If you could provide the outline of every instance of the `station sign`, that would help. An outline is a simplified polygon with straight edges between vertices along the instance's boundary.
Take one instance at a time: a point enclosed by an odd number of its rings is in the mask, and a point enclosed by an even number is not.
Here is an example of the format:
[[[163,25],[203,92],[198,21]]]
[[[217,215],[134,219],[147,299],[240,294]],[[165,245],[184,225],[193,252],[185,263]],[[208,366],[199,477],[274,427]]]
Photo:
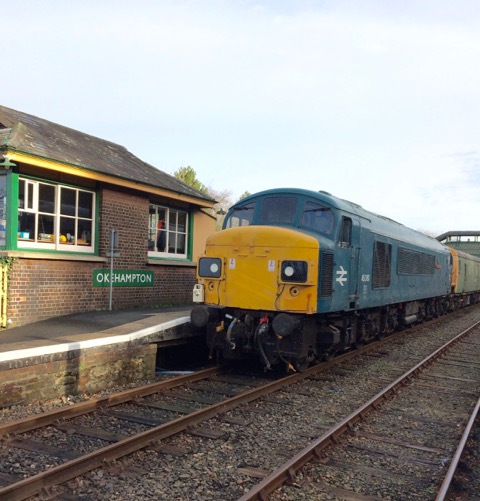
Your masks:
[[[97,269],[93,271],[93,286],[96,287],[154,287],[154,271],[138,270],[113,270],[113,271],[105,269]]]

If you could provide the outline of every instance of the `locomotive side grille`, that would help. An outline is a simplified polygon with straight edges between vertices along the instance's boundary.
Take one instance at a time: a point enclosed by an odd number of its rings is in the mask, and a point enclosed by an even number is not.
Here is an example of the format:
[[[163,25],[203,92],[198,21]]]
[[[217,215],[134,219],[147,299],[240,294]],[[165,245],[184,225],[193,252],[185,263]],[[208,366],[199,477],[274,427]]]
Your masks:
[[[328,297],[332,295],[333,291],[333,254],[329,253],[321,253],[321,272],[320,295],[322,297]]]
[[[436,256],[400,247],[398,250],[398,274],[419,275],[433,275],[435,271],[435,257]]]
[[[382,288],[390,286],[391,272],[391,262],[392,246],[383,242],[375,241],[374,252],[373,275],[373,288]]]

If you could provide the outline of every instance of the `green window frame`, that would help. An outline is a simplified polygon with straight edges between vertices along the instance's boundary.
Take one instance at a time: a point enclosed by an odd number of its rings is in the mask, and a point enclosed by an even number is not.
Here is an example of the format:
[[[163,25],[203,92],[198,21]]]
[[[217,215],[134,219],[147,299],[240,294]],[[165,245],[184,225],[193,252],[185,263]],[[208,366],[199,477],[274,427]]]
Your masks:
[[[6,243],[7,216],[7,176],[8,175],[4,174],[0,176],[0,247],[5,249]]]
[[[18,181],[18,200],[16,245],[17,249],[26,249],[71,252],[86,252],[93,253],[95,249],[96,221],[96,192],[87,189],[19,176]]]
[[[150,204],[148,223],[148,253],[149,257],[158,258],[169,258],[188,259],[189,252],[190,234],[189,215],[188,211],[161,205],[154,204]]]

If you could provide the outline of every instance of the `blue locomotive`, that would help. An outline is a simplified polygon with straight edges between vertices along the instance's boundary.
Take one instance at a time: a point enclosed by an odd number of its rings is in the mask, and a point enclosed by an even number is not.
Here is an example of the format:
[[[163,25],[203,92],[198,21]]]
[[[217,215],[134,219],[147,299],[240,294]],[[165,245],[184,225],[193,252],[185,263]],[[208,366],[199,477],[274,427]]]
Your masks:
[[[326,193],[299,189],[273,189],[249,196],[230,208],[224,221],[223,230],[208,237],[205,255],[199,259],[197,274],[199,281],[194,290],[194,301],[198,303],[192,310],[191,321],[195,327],[206,327],[207,341],[212,357],[229,360],[259,357],[267,368],[281,362],[298,370],[315,360],[328,358],[337,352],[410,325],[442,314],[460,303],[454,300],[455,288],[452,282],[452,258],[451,250],[435,239],[408,228],[392,220],[370,212],[358,205]],[[473,265],[477,278],[464,294],[463,305],[478,300],[480,287],[480,259],[473,257]]]

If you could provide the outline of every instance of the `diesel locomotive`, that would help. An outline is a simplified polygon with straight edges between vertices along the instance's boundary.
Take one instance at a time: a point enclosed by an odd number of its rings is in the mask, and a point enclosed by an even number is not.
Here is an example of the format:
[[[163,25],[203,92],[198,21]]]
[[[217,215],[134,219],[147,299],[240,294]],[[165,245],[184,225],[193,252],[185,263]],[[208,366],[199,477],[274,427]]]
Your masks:
[[[267,369],[283,363],[290,369],[301,370],[316,360],[328,359],[336,353],[413,324],[427,320],[480,299],[480,259],[448,248],[435,239],[327,193],[298,189],[272,189],[255,194],[243,199],[229,209],[224,221],[223,230],[208,237],[205,253],[199,260],[197,270],[198,283],[193,290],[194,307],[191,312],[191,321],[194,326],[205,329],[211,357],[219,361],[259,358]]]

